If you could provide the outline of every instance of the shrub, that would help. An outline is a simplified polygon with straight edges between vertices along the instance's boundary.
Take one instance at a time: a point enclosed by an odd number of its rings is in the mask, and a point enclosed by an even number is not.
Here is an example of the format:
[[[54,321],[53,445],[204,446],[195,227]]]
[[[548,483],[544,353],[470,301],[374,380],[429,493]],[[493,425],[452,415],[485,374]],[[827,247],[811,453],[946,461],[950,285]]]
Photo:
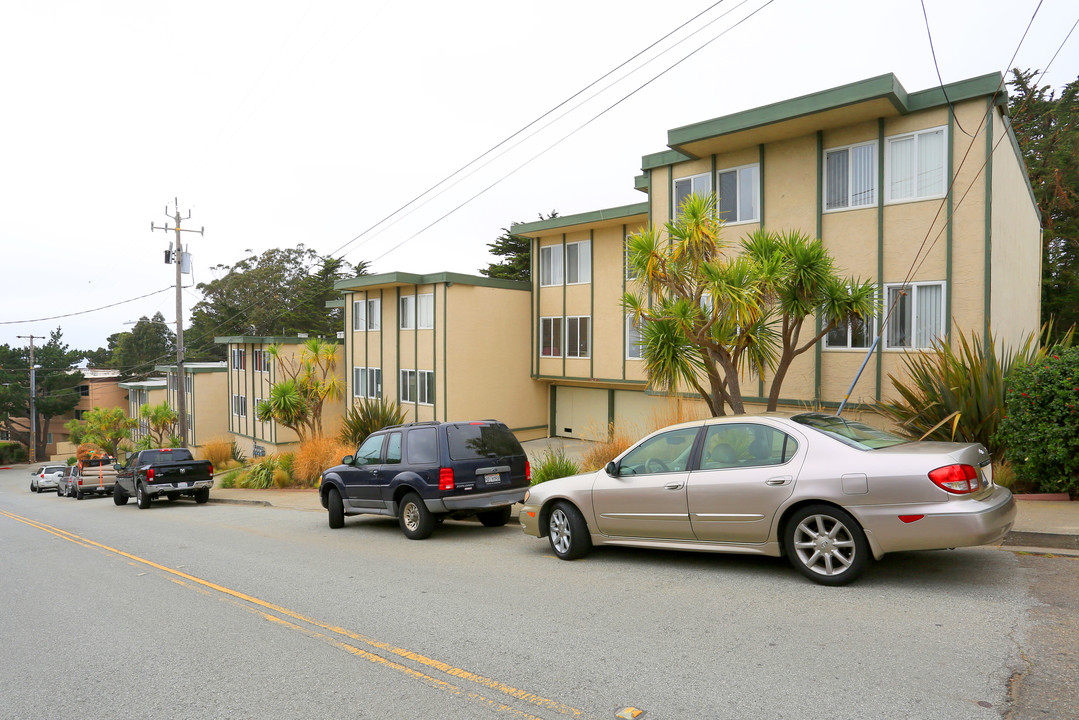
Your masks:
[[[625,429],[617,428],[611,423],[608,429],[608,440],[592,443],[584,453],[581,459],[581,468],[585,471],[597,470],[606,466],[606,464],[631,446],[638,438],[636,434],[630,432]]]
[[[238,470],[232,470],[221,475],[216,478],[216,483],[220,488],[227,489],[236,487],[237,476],[240,474]]]
[[[26,450],[21,444],[14,442],[0,442],[0,464],[6,464],[22,462],[26,459]]]
[[[1079,496],[1079,375],[1079,348],[1071,348],[1019,368],[1013,372],[1007,394],[1007,416],[1002,419],[996,441],[1006,447],[1005,452],[1017,479],[1044,492],[1067,492],[1074,498]]]
[[[232,448],[234,444],[230,439],[218,438],[205,443],[201,449],[202,458],[208,461],[216,468],[220,467],[223,468],[227,467],[227,461],[232,458]]]
[[[532,477],[531,484],[534,485],[561,477],[565,477],[577,474],[581,471],[578,464],[566,457],[564,449],[560,447],[556,449],[549,446],[539,458],[532,470]]]
[[[277,462],[275,457],[271,456],[264,459],[250,468],[239,483],[240,487],[255,489],[263,489],[271,487],[274,483],[274,473],[277,469]]]
[[[397,402],[379,398],[360,400],[348,410],[344,418],[340,438],[342,442],[354,448],[358,447],[370,434],[385,427],[403,423],[406,418],[403,410]]]
[[[292,475],[297,485],[303,487],[311,487],[315,486],[322,471],[340,463],[342,457],[349,454],[354,450],[353,446],[347,445],[335,438],[316,437],[312,438],[301,444],[299,448],[295,453],[292,465],[293,469]]]
[[[969,339],[960,332],[957,350],[943,341],[936,342],[932,351],[905,354],[903,359],[907,377],[903,379],[888,375],[893,387],[902,399],[877,403],[873,406],[883,415],[895,422],[900,433],[914,439],[926,438],[949,441],[982,443],[994,456],[1003,449],[996,433],[1004,411],[1006,391],[1012,369],[1041,360],[1055,352],[1036,345],[1039,336],[1031,333],[1017,348],[1000,354],[991,332],[983,342],[976,333]],[[1071,343],[1071,332],[1062,337],[1066,347]],[[1049,337],[1051,325],[1042,328],[1042,336]]]

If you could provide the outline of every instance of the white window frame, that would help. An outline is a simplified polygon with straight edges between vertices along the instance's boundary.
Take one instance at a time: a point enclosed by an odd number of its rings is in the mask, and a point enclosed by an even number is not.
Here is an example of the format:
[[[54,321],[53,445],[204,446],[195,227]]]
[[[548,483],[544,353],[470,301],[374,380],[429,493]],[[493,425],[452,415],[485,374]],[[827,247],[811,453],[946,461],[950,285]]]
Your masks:
[[[586,359],[591,357],[590,353],[592,337],[591,316],[566,316],[564,321],[565,335],[562,349],[566,358],[579,359]],[[585,326],[587,334],[584,348],[582,350],[580,339],[582,322]]]
[[[923,350],[932,348],[932,340],[939,340],[945,336],[949,322],[946,312],[947,296],[947,286],[945,281],[927,281],[911,283],[893,283],[884,285],[884,309],[889,325],[885,327],[883,335],[883,345],[885,350]],[[919,305],[922,287],[940,287],[939,309],[940,325],[939,334],[924,345],[916,345],[915,340],[919,334],[917,324],[921,309]],[[897,308],[892,308],[890,302],[890,291],[906,286],[910,303],[909,315],[911,324],[909,345],[892,345],[889,341],[890,327],[897,319]]]
[[[673,187],[674,213],[676,217],[681,216],[681,204],[678,200],[679,196],[679,184],[688,185],[687,199],[692,194],[705,195],[712,193],[713,176],[711,172],[705,172],[695,175],[687,176],[674,179]]]
[[[565,250],[565,268],[564,277],[567,285],[576,285],[589,284],[591,280],[592,269],[591,264],[591,240],[566,243]],[[571,249],[575,251],[577,258],[576,264],[570,264]],[[570,280],[572,272],[576,272],[577,280]]]
[[[234,348],[231,353],[232,357],[231,367],[234,369],[242,370],[246,369],[246,350],[243,348]]]
[[[846,335],[846,345],[829,345],[829,332],[822,339],[823,342],[822,349],[834,351],[850,351],[863,352],[871,347],[877,331],[877,318],[870,318],[866,323],[868,344],[861,346],[852,346],[852,334],[853,330],[850,322],[845,323]]]
[[[433,329],[434,325],[434,294],[433,293],[421,293],[417,295],[416,324],[418,330]]]
[[[238,417],[247,417],[247,398],[245,395],[237,394],[233,394],[232,399],[232,414]]]
[[[540,317],[540,345],[539,349],[541,358],[559,358],[563,357],[563,350],[564,340],[563,335],[565,324],[561,316]],[[545,324],[550,326],[549,336],[553,339],[557,339],[558,344],[557,353],[546,353],[543,340],[545,336],[544,328]],[[557,332],[555,332],[555,321],[558,323]]]
[[[353,332],[362,332],[366,331],[366,300],[353,300]]]
[[[727,173],[735,172],[736,184],[735,212],[739,215],[734,219],[724,219],[725,224],[730,225],[759,222],[761,201],[760,192],[760,167],[758,162],[744,165],[716,170],[714,183],[718,214],[722,200],[719,195],[720,181],[720,176]],[[742,171],[749,169],[755,170],[754,182],[751,183],[754,202],[754,210],[753,217],[740,217],[744,189],[742,179]]]
[[[399,328],[402,330],[415,330],[416,306],[416,299],[414,295],[404,295],[400,297],[399,306]]]
[[[640,341],[641,335],[640,329],[645,321],[641,317],[641,327],[634,323],[632,314],[625,314],[625,327],[626,349],[625,356],[627,360],[643,360],[643,355],[642,346]],[[632,339],[636,334],[636,340]]]
[[[434,371],[426,370],[401,369],[399,374],[400,390],[399,394],[401,403],[428,405],[434,405],[435,383]],[[414,398],[410,391],[414,391],[416,394]]]
[[[822,186],[822,212],[827,213],[842,212],[853,210],[875,207],[880,190],[878,186],[879,168],[879,151],[876,140],[824,149],[824,154]],[[854,204],[853,191],[854,174],[852,168],[854,149],[871,146],[874,150],[872,155],[873,159],[872,186],[872,198],[867,202]],[[846,205],[841,207],[828,208],[829,187],[828,178],[828,154],[847,151],[847,172]]]
[[[539,270],[541,287],[551,287],[563,285],[564,270],[563,247],[561,243],[540,246]]]
[[[946,196],[949,183],[947,157],[949,142],[947,126],[938,126],[917,131],[886,137],[884,158],[885,162],[884,184],[885,194],[885,204],[894,204],[942,198]],[[941,173],[942,179],[940,192],[932,194],[919,195],[917,178],[921,172],[918,162],[920,154],[918,150],[922,136],[941,132]],[[892,181],[893,169],[891,145],[896,142],[906,140],[911,138],[915,140],[914,160],[915,166],[912,180],[913,190],[911,195],[896,198],[892,196]]]
[[[368,331],[379,331],[381,328],[381,298],[371,298],[367,300],[367,308],[366,327]]]
[[[353,398],[361,398],[376,399],[381,397],[382,391],[381,367],[353,367]]]

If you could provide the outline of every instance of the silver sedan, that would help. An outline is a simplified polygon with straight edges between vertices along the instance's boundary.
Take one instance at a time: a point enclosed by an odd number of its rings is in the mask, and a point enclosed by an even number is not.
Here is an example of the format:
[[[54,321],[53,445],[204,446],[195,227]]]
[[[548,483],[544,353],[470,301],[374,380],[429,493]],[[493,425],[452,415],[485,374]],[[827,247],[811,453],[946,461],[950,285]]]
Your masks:
[[[981,444],[913,442],[857,422],[818,413],[806,413],[790,418],[774,415],[715,418],[667,427],[644,438],[599,471],[550,481],[534,486],[526,496],[519,520],[526,535],[548,537],[556,556],[568,560],[583,556],[596,544],[711,552],[729,552],[784,556],[807,578],[826,585],[843,585],[862,573],[869,555],[877,559],[890,552],[975,546],[999,541],[1015,522],[1016,506],[1009,490],[994,484],[990,456]]]

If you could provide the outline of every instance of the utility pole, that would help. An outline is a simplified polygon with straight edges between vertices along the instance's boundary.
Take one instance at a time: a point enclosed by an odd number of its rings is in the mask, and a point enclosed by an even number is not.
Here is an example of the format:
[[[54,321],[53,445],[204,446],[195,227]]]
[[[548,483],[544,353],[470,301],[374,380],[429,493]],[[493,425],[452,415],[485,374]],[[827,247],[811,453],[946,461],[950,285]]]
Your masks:
[[[175,223],[175,227],[157,226],[151,221],[151,230],[175,231],[175,251],[167,253],[166,262],[170,260],[175,265],[176,329],[177,373],[177,408],[181,446],[187,448],[187,429],[186,376],[184,368],[184,353],[182,299],[181,291],[182,281],[181,277],[184,257],[181,241],[181,232],[196,232],[201,236],[204,231],[204,227],[197,230],[181,229],[181,221],[191,217],[190,209],[186,218],[181,217],[178,207],[178,199],[174,199],[174,215],[170,216],[166,204],[165,215]]]
[[[36,446],[37,442],[36,429],[36,381],[35,366],[34,343],[34,339],[45,339],[45,336],[36,336],[32,335],[26,336],[17,336],[18,338],[29,339],[30,359],[30,392],[29,397],[30,419],[30,429],[29,460],[30,464],[36,463]]]

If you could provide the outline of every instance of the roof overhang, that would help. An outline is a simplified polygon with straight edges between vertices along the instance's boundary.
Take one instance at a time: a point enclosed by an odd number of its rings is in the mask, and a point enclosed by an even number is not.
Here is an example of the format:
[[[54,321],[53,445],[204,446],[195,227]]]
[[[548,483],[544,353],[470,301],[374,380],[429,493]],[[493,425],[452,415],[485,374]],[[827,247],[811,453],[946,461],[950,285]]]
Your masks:
[[[572,215],[558,217],[527,223],[513,224],[510,229],[511,233],[528,237],[535,237],[552,230],[565,232],[579,226],[594,228],[624,224],[636,220],[646,220],[649,208],[648,202],[644,202]]]

